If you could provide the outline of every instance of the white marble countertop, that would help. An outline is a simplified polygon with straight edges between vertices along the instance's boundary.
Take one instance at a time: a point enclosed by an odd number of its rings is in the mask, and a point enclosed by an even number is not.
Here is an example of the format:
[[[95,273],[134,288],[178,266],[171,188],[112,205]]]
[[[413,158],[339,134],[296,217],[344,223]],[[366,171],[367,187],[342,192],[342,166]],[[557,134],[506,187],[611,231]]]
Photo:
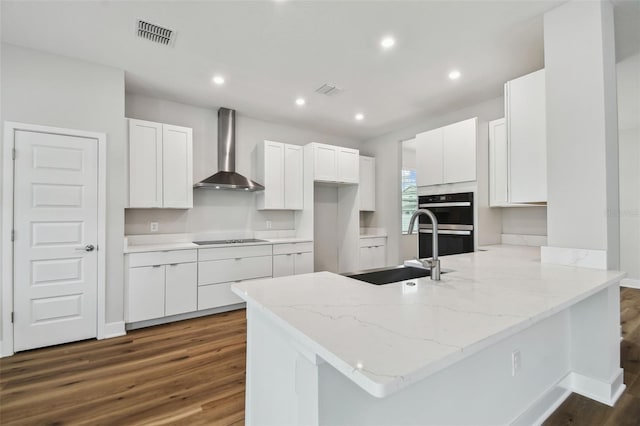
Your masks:
[[[442,275],[440,282],[428,278],[414,279],[416,286],[409,286],[402,282],[377,286],[327,272],[236,283],[231,286],[234,292],[270,317],[304,347],[319,356],[372,395],[383,397],[395,392],[538,322],[619,281],[625,273],[547,264],[541,264],[539,247],[491,246],[484,251],[441,258],[442,269],[454,271]]]
[[[221,244],[201,245],[195,244],[192,242],[167,242],[151,244],[141,244],[125,245],[124,253],[133,253],[159,251],[179,250],[192,249],[199,249],[219,247],[240,246],[263,245],[283,244],[290,243],[311,242],[311,239],[297,238],[270,238],[260,242],[238,243]]]

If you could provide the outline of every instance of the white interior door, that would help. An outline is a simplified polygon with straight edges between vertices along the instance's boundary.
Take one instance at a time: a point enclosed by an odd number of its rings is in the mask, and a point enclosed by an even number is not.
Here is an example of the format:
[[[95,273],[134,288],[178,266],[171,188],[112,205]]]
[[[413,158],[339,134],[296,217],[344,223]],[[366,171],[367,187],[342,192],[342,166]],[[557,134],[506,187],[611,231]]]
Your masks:
[[[97,288],[98,140],[90,138],[30,131],[15,131],[14,221],[15,236],[14,247],[14,350],[18,351],[96,337],[97,333]]]

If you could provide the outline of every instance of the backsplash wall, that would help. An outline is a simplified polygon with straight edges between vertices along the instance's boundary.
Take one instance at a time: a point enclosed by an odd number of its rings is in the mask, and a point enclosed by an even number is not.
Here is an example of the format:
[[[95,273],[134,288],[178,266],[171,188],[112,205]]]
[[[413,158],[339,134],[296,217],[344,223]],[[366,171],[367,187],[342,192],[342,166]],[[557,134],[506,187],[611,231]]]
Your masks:
[[[295,229],[294,213],[290,211],[256,211],[255,194],[241,192],[194,189],[194,208],[186,210],[166,209],[125,209],[125,235],[150,234],[150,222],[159,222],[158,233],[185,233],[209,231],[249,231],[273,229],[278,230]],[[193,180],[197,182],[217,172],[217,108],[204,108],[131,93],[125,95],[125,117],[189,127],[193,128]],[[304,145],[310,142],[320,142],[360,149],[361,142],[357,140],[259,120],[241,115],[243,111],[238,111],[236,123],[236,171],[253,179],[252,157],[255,145],[264,139],[299,145]]]

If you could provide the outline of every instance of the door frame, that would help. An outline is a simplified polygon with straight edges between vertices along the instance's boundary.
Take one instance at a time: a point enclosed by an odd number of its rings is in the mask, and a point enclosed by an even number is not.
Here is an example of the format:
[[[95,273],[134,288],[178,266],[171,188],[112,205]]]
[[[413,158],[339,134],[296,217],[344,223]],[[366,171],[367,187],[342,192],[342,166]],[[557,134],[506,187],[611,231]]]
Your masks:
[[[98,140],[98,180],[97,257],[97,339],[106,338],[105,328],[106,324],[106,195],[107,138],[105,133],[91,132],[80,130],[5,121],[4,126],[2,186],[2,262],[1,291],[2,301],[1,310],[2,332],[0,340],[0,357],[14,355],[14,326],[10,319],[13,309],[13,242],[10,237],[13,229],[14,203],[14,169],[13,150],[15,146],[15,131],[25,131],[63,135],[88,138]]]

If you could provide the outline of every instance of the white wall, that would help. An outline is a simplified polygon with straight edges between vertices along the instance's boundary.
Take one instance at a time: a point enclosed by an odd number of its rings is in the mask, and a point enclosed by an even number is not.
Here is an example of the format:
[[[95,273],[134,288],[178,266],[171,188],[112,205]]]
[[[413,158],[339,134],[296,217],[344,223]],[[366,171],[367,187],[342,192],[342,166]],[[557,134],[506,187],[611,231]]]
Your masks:
[[[640,134],[640,53],[633,56],[626,58],[617,64],[619,147],[620,218],[620,269],[628,273],[628,278],[640,280]]]
[[[255,194],[241,192],[206,190],[194,190],[194,208],[186,210],[150,209],[127,209],[125,219],[125,231],[127,235],[149,233],[149,222],[159,222],[159,233],[175,233],[209,231],[250,230],[265,230],[267,220],[272,223],[272,229],[294,229],[294,213],[284,211],[262,212],[255,210]],[[217,109],[203,108],[135,94],[127,92],[125,112],[126,117],[174,124],[193,128],[194,182],[199,181],[217,172]],[[236,171],[248,177],[253,178],[252,156],[256,144],[265,139],[300,145],[304,145],[310,142],[319,142],[356,148],[360,148],[360,142],[356,140],[263,121],[245,116],[238,110],[236,126]]]
[[[2,44],[1,82],[1,121],[11,121],[107,133],[107,227],[106,284],[107,322],[123,321],[123,265],[124,201],[125,153],[126,139],[124,113],[124,72],[117,69],[10,45]]]
[[[547,236],[547,208],[543,206],[537,206],[535,207],[511,207],[502,209],[502,234],[517,234]]]
[[[400,193],[400,172],[402,161],[402,149],[400,141],[412,138],[418,133],[477,116],[479,120],[478,166],[478,178],[482,185],[488,187],[488,131],[487,122],[504,116],[503,98],[499,97],[463,109],[435,117],[425,117],[415,124],[394,132],[369,140],[363,144],[362,151],[377,157],[376,195],[378,206],[385,206],[374,213],[371,226],[386,228],[388,236],[387,245],[387,260],[389,264],[396,264],[402,260],[414,257],[416,249],[415,236],[401,236]],[[483,191],[486,197],[478,201],[486,219],[479,225],[488,237],[497,238],[502,228],[500,209],[488,209],[488,189],[484,187]],[[480,240],[480,244],[498,241]]]

